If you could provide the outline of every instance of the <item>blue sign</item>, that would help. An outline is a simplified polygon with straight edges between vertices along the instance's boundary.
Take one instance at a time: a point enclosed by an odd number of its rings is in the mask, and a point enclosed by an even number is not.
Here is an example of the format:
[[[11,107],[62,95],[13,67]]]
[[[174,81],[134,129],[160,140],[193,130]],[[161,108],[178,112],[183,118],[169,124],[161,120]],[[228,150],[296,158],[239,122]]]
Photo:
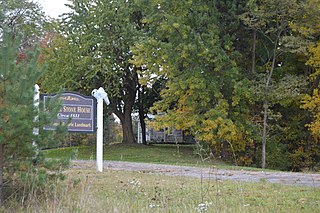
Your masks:
[[[46,106],[46,102],[53,98],[58,98],[61,102],[61,107],[58,113],[57,112],[57,117],[51,125],[44,127],[45,130],[54,130],[61,124],[65,125],[66,123],[69,132],[75,132],[92,133],[96,131],[96,117],[95,119],[96,111],[96,101],[93,97],[89,96],[84,96],[80,94],[73,92],[65,92],[65,93],[53,95],[44,94],[42,95],[44,104],[44,108]]]

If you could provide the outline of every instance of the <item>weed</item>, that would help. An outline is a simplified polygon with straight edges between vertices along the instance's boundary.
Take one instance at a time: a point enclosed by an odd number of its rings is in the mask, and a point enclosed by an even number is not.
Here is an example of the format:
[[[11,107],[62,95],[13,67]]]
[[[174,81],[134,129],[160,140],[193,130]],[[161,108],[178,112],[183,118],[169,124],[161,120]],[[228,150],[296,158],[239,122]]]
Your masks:
[[[93,170],[69,170],[67,179],[63,181],[59,181],[52,189],[48,187],[41,197],[35,197],[31,200],[27,200],[23,208],[18,205],[11,207],[8,212],[110,212],[200,212],[298,212],[316,212],[320,207],[320,190],[316,188],[300,187],[277,185],[269,183],[254,183],[222,181],[213,176],[210,180],[204,179],[189,178],[181,176],[172,177],[135,172],[111,171],[106,171],[102,173],[97,173]]]

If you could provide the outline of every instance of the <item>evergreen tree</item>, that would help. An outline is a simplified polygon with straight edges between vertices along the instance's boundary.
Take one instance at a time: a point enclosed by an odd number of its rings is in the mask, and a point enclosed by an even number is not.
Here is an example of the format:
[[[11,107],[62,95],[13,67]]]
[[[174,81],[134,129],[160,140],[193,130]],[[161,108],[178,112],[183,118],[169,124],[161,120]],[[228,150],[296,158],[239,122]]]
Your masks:
[[[33,100],[34,92],[34,86],[45,68],[38,65],[39,50],[35,49],[25,54],[23,58],[19,58],[19,52],[18,48],[21,41],[18,36],[15,36],[11,33],[4,31],[0,47],[0,198],[2,205],[4,200],[3,193],[4,179],[10,179],[14,177],[16,173],[24,173],[29,172],[42,175],[43,185],[46,181],[41,170],[34,170],[36,163],[41,169],[40,155],[38,155],[38,150],[48,146],[47,141],[49,141],[45,134],[37,135],[33,133],[33,128],[39,128],[44,123],[48,123],[50,116],[41,116],[41,121],[35,121],[35,116],[39,113],[34,106]],[[57,105],[50,109],[54,112],[58,110]]]

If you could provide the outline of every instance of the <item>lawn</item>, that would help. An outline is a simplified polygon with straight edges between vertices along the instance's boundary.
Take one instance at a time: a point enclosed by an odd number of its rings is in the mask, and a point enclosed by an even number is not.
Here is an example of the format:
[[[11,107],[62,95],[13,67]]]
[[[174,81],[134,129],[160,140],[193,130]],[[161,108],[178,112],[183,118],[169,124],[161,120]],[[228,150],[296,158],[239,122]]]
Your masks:
[[[195,145],[180,145],[178,149],[176,145],[142,145],[138,144],[130,145],[116,144],[111,145],[104,145],[104,160],[125,161],[134,162],[157,163],[168,164],[191,165],[196,165],[205,163],[201,159],[196,153]],[[70,158],[70,157],[78,159],[96,159],[96,150],[95,146],[82,146],[78,147],[69,147],[56,149],[44,150],[44,153],[47,158]],[[212,159],[205,162],[207,164],[211,164],[214,162]]]
[[[176,145],[160,144],[147,145],[137,144],[130,145],[125,144],[114,144],[110,145],[104,145],[104,160],[122,161],[135,162],[152,163],[176,165],[182,165],[206,167],[210,167],[214,166],[220,168],[231,169],[254,170],[261,170],[260,168],[235,166],[222,161],[217,158],[206,158],[206,155],[203,155],[203,149],[200,153],[200,148],[195,145],[179,145],[178,149]],[[74,159],[89,160],[96,160],[96,146],[79,146],[77,147],[69,147],[54,149],[50,149],[42,151],[46,158]],[[271,170],[265,169],[262,171],[275,171]]]

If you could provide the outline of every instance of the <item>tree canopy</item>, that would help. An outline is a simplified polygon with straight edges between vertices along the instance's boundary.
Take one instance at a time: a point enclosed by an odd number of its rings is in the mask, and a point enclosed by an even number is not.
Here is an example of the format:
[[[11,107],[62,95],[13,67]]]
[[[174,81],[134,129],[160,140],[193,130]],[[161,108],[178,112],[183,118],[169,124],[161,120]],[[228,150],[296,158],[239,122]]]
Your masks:
[[[29,47],[36,42],[38,42],[42,36],[44,32],[46,22],[46,18],[39,4],[32,1],[26,0],[0,0],[0,34],[3,34],[3,29],[9,30],[13,36],[20,36],[21,40],[19,46],[20,52],[24,48]]]
[[[215,1],[136,0],[132,1],[81,0],[72,2],[70,6],[72,11],[64,16],[51,33],[52,38],[45,52],[49,70],[41,82],[48,91],[68,89],[89,93],[92,89],[102,86],[107,90],[111,101],[111,109],[119,118],[123,126],[124,142],[134,142],[131,123],[131,114],[136,101],[142,119],[148,111],[157,114],[154,127],[180,129],[192,134],[199,143],[203,142],[208,143],[214,156],[240,164],[276,168],[298,170],[305,168],[315,168],[320,155],[318,142],[319,117],[318,113],[319,59],[319,0],[298,1],[249,0]],[[160,97],[150,93],[145,91],[160,91]]]
[[[115,113],[122,123],[123,133],[123,141],[127,143],[131,143],[135,141],[132,128],[132,120],[131,115],[136,96],[138,85],[138,75],[137,70],[141,68],[136,66],[130,62],[132,55],[131,48],[142,33],[143,24],[141,22],[141,14],[139,9],[134,2],[111,1],[97,0],[95,1],[83,0],[74,2],[70,7],[72,12],[66,15],[55,33],[56,38],[52,46],[51,52],[47,58],[49,65],[49,71],[43,82],[44,87],[50,90],[59,90],[61,87],[90,94],[93,89],[103,86],[107,92],[110,100],[110,107],[112,112]]]

